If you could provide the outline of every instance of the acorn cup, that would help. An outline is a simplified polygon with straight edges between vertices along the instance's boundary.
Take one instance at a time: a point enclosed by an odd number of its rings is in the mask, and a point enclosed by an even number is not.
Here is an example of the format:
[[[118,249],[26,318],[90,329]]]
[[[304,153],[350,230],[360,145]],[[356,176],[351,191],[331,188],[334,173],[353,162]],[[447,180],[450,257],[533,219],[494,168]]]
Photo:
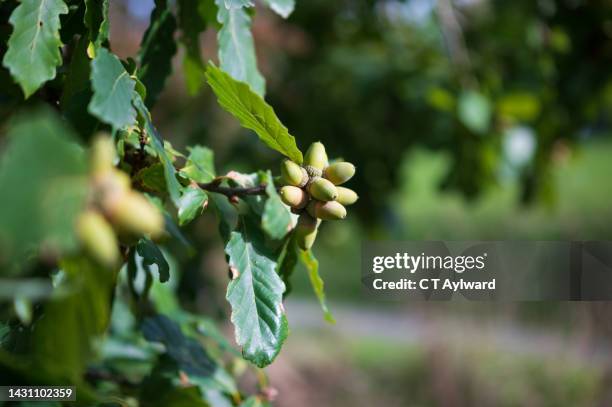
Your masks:
[[[293,186],[285,186],[281,188],[280,193],[281,200],[287,205],[291,207],[296,209],[300,209],[304,208],[307,204],[309,200],[309,196],[303,189]]]
[[[354,204],[358,200],[358,196],[356,192],[348,188],[339,186],[335,188],[338,190],[338,195],[336,199],[337,202],[345,206]]]
[[[118,247],[118,241],[111,226],[101,214],[93,210],[88,210],[77,216],[76,233],[83,247],[95,261],[108,268],[112,268],[118,265],[120,260],[120,255]]]
[[[308,186],[308,191],[312,197],[318,200],[323,201],[332,201],[337,198],[338,194],[337,188],[329,180],[319,177],[317,177],[312,180]]]
[[[298,222],[295,228],[295,236],[297,244],[302,250],[309,250],[313,245],[316,239],[318,228],[320,224],[320,220],[316,219],[312,217],[306,213],[302,213],[298,219]]]
[[[289,159],[285,159],[281,164],[281,178],[284,184],[299,187],[305,186],[308,181],[309,177],[305,169],[300,166]]]
[[[316,142],[311,144],[311,145],[305,154],[304,161],[304,167],[310,177],[314,177],[321,176],[323,170],[328,164],[328,158],[326,153],[325,148],[321,142]]]
[[[329,180],[335,185],[340,185],[348,181],[354,176],[355,172],[355,166],[348,162],[338,162],[328,166],[323,172],[323,177]]]

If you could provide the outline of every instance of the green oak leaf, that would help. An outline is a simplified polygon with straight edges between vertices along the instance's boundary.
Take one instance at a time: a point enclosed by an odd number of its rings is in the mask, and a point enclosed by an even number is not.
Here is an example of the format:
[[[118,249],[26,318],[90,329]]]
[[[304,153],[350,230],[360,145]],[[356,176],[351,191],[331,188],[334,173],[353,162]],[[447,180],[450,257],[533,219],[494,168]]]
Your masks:
[[[291,223],[291,216],[286,206],[284,205],[279,196],[274,185],[272,174],[268,170],[265,182],[266,182],[266,189],[267,199],[265,203],[262,218],[262,228],[272,239],[281,240],[288,232],[289,227]]]
[[[169,265],[160,249],[150,240],[142,237],[139,241],[136,248],[137,253],[143,258],[143,266],[147,267],[153,265],[157,265],[159,276],[159,280],[163,283],[168,281],[170,277]]]
[[[207,194],[200,188],[196,186],[190,186],[185,188],[179,201],[178,212],[179,225],[182,226],[186,224],[192,220],[203,211],[203,205],[207,202],[208,198]]]
[[[170,75],[172,71],[172,59],[177,50],[176,44],[174,40],[174,32],[177,26],[175,18],[165,1],[158,0],[154,9],[151,15],[150,24],[143,38],[139,54],[141,66],[138,72],[138,77],[145,86],[147,92],[145,102],[149,108],[154,105],[164,87],[166,80]]]
[[[179,369],[191,375],[206,377],[212,375],[217,368],[216,364],[210,357],[201,344],[196,340],[185,335],[178,324],[164,315],[158,315],[145,318],[141,328],[143,335],[147,341],[161,343],[165,346],[167,354],[177,365]]]
[[[23,0],[11,15],[9,21],[14,28],[8,42],[8,49],[3,59],[3,65],[9,69],[14,79],[21,87],[26,98],[32,95],[43,83],[54,78],[56,74],[56,69],[62,62],[62,56],[59,49],[62,45],[59,34],[60,26],[60,14],[68,14],[68,8],[63,0]]]
[[[253,1],[249,0],[222,0],[224,5],[226,9],[236,9],[244,7],[251,7],[254,5]],[[218,6],[222,6],[219,3]]]
[[[111,301],[116,273],[101,268],[84,257],[62,259],[59,265],[63,273],[58,289],[64,289],[65,295],[57,295],[44,305],[44,317],[39,319],[34,326],[31,341],[32,347],[27,354],[35,364],[30,366],[30,372],[44,373],[47,381],[81,383],[87,365],[95,353],[95,338],[101,338],[108,326],[111,314]]]
[[[239,121],[243,127],[254,131],[265,144],[284,155],[296,163],[301,164],[303,160],[302,152],[298,149],[294,136],[290,135],[287,128],[283,125],[270,105],[265,102],[263,98],[252,91],[247,84],[237,81],[210,62],[207,71],[207,81],[217,96],[219,104]]]
[[[286,287],[284,297],[288,296],[292,290],[292,285],[290,279],[298,264],[300,252],[294,233],[292,233],[286,240],[282,248],[279,258],[277,268],[277,272],[281,277]]]
[[[224,0],[216,0],[218,8],[217,20],[222,26],[218,33],[218,54],[221,68],[228,73],[235,79],[247,83],[251,89],[261,96],[265,93],[265,80],[257,68],[257,65],[254,42],[251,31],[251,18],[245,9],[241,7],[224,7],[220,3]]]
[[[319,273],[319,265],[318,261],[310,250],[306,251],[300,250],[300,261],[307,270],[312,287],[323,311],[325,320],[331,323],[335,323],[335,319],[327,307],[324,290],[324,283]]]
[[[139,94],[132,92],[133,102],[138,112],[144,121],[144,125],[145,129],[150,136],[150,144],[158,156],[164,168],[164,175],[168,192],[174,204],[178,207],[180,195],[181,186],[176,177],[176,171],[169,154],[165,149],[163,139],[153,124],[148,110]]]
[[[92,43],[96,50],[108,41],[109,35],[109,0],[85,0],[85,7],[86,5],[84,20],[85,25],[88,30],[88,38],[91,45]]]
[[[201,55],[200,48],[199,36],[207,27],[205,4],[207,2],[196,2],[192,0],[178,0],[178,24],[181,31],[180,41],[186,51],[183,58],[183,71],[185,78],[187,89],[190,95],[195,95],[205,83],[205,73],[206,69]],[[211,4],[214,0],[208,0]]]
[[[218,229],[224,243],[228,242],[230,238],[232,230],[234,229],[237,222],[238,217],[236,209],[228,200],[224,195],[209,192],[209,204],[212,204],[212,208],[218,221]]]
[[[68,68],[64,82],[63,91],[60,100],[60,107],[64,116],[79,134],[84,138],[89,137],[94,131],[99,121],[89,113],[87,107],[92,97],[92,93],[90,79],[90,60],[87,54],[87,48],[90,41],[85,37],[80,37],[72,51],[72,56]]]
[[[84,208],[88,190],[88,171],[85,151],[75,142],[76,136],[55,113],[49,110],[39,110],[26,113],[14,120],[6,138],[6,146],[0,159],[0,190],[3,196],[0,214],[0,261],[4,259],[18,261],[25,258],[25,254],[41,245],[45,246],[49,252],[63,251],[76,249],[77,243],[73,228],[78,213]]]
[[[233,278],[228,287],[226,296],[232,308],[231,320],[235,327],[235,334],[238,345],[242,346],[243,357],[261,368],[270,364],[275,358],[288,334],[288,324],[282,305],[282,297],[285,287],[276,270],[276,258],[265,244],[265,239],[256,222],[247,217],[242,217],[236,231],[232,232],[230,239],[225,248]]]
[[[215,178],[214,159],[214,153],[210,148],[197,145],[192,147],[188,147],[189,155],[185,166],[181,169],[181,173],[188,177],[189,179],[199,183],[206,183],[211,181]]]
[[[136,122],[136,112],[132,104],[132,100],[136,83],[130,76],[116,56],[104,48],[100,48],[97,53],[96,57],[92,62],[91,69],[91,80],[94,94],[89,104],[88,109],[90,113],[102,121],[113,126],[114,129],[121,129]]]
[[[288,18],[293,11],[295,7],[295,0],[264,0],[265,3],[275,12],[284,18]]]
[[[144,189],[161,193],[165,192],[167,188],[165,179],[164,168],[163,164],[159,163],[152,164],[154,165],[143,168],[135,174],[133,178],[133,182],[141,184]]]

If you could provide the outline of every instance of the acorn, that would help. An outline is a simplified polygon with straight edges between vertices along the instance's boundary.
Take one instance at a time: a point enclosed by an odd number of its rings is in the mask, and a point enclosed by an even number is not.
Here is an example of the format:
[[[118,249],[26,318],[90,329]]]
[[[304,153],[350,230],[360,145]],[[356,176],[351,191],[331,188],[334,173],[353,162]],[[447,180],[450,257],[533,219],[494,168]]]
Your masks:
[[[118,265],[120,260],[120,253],[118,247],[118,242],[114,232],[111,226],[101,214],[93,210],[88,210],[78,216],[76,226],[76,233],[83,247],[91,256],[96,261],[105,267],[112,268]]]
[[[336,201],[329,201],[327,202],[316,202],[310,209],[309,213],[313,212],[317,219],[318,218],[324,220],[340,220],[345,218],[347,213],[345,207],[341,204]]]
[[[287,205],[293,208],[300,209],[305,207],[309,201],[309,197],[307,193],[302,189],[295,186],[285,186],[281,188],[280,193],[281,200]]]
[[[281,174],[282,180],[284,184],[293,186],[302,187],[307,183],[309,178],[308,174],[305,169],[300,166],[289,159],[285,159],[281,164]]]
[[[327,179],[331,181],[334,185],[338,185],[342,184],[346,182],[354,176],[355,172],[355,166],[348,162],[337,162],[327,167],[323,172],[323,176]]]
[[[295,233],[296,241],[299,247],[303,250],[309,250],[313,245],[317,235],[318,228],[320,221],[312,217],[306,213],[302,213],[298,219],[298,222],[295,229]]]
[[[356,192],[348,188],[347,188],[339,186],[335,188],[338,190],[338,195],[336,199],[337,202],[345,206],[354,204],[358,199],[358,196]]]
[[[142,195],[136,192],[130,191],[121,196],[105,208],[112,222],[121,229],[137,235],[149,235],[153,238],[163,235],[165,222],[162,214],[157,207],[150,202]]]
[[[325,148],[321,142],[313,142],[305,154],[304,161],[304,166],[308,172],[310,166],[311,168],[321,171],[328,165],[328,160]]]
[[[107,135],[101,133],[96,136],[93,142],[91,150],[91,170],[93,174],[100,174],[105,173],[113,169],[116,156],[116,152],[114,144],[111,138]]]
[[[97,174],[94,179],[96,186],[102,194],[117,194],[126,192],[131,190],[131,180],[128,174],[115,168],[111,168],[110,170],[102,174]]]
[[[308,186],[308,190],[312,197],[318,200],[323,201],[332,201],[336,199],[338,194],[337,188],[328,180],[320,177],[316,177]]]

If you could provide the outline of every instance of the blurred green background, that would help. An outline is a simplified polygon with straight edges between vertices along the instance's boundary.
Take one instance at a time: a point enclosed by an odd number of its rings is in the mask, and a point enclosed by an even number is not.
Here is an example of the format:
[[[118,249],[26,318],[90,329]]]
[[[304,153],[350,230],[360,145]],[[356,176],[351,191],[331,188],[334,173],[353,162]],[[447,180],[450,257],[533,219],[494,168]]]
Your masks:
[[[295,295],[286,303],[292,330],[285,349],[269,370],[279,406],[603,406],[612,404],[612,348],[610,308],[606,303],[417,303],[405,304],[375,303],[361,296],[359,262],[362,239],[533,240],[612,239],[612,130],[610,126],[612,106],[612,5],[609,1],[553,0],[465,0],[345,1],[299,0],[295,12],[286,22],[263,10],[258,10],[254,30],[260,64],[268,85],[267,99],[304,149],[311,141],[322,140],[332,157],[341,156],[357,164],[358,172],[351,185],[361,196],[347,222],[326,224],[315,247],[337,325],[325,324],[312,295],[305,271],[296,275]],[[280,157],[262,147],[217,107],[208,88],[194,98],[188,97],[178,71],[154,112],[163,134],[179,148],[197,141],[214,148],[218,168],[250,171],[260,165],[276,168]],[[221,316],[226,271],[220,244],[213,236],[214,222],[205,217],[192,226],[201,255],[182,263],[181,300],[190,307]],[[138,23],[145,23],[152,2],[139,0],[115,4],[113,18],[126,20],[126,24],[113,24],[112,45],[120,55],[129,56],[138,45]],[[201,38],[205,57],[215,58],[213,32]]]
[[[478,303],[375,303],[361,295],[359,261],[363,239],[497,240],[518,239],[549,240],[612,240],[612,74],[612,3],[607,0],[338,0],[298,0],[295,13],[286,21],[263,9],[257,9],[254,31],[260,67],[267,80],[267,99],[304,150],[313,141],[322,140],[332,157],[341,156],[357,165],[358,173],[350,185],[361,197],[345,222],[325,224],[315,247],[336,325],[325,324],[304,271],[296,275],[293,295],[286,304],[292,331],[285,348],[269,371],[272,385],[279,390],[277,406],[612,406],[612,309],[607,303],[538,303],[506,304]],[[187,95],[177,55],[174,73],[153,112],[162,134],[179,149],[196,142],[214,148],[220,173],[233,169],[249,172],[262,166],[276,169],[281,159],[219,109],[208,87],[195,96]],[[228,271],[213,217],[207,214],[188,227],[198,254],[194,256],[177,247],[173,273],[180,273],[179,298],[186,308],[227,320],[224,296]],[[154,0],[126,0],[111,2],[111,46],[120,57],[134,56],[147,24]],[[211,29],[200,38],[204,57],[215,59],[214,33]]]

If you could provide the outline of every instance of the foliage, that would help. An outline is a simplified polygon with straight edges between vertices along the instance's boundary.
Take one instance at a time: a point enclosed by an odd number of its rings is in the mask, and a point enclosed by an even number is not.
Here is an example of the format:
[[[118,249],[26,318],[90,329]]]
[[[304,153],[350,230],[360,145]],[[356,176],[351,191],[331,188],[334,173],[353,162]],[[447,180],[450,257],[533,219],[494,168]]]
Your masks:
[[[267,169],[247,175],[232,171],[225,175],[216,174],[213,150],[201,145],[188,146],[186,155],[172,147],[157,130],[151,113],[172,71],[172,61],[179,47],[186,49],[182,62],[189,92],[194,94],[208,82],[219,102],[244,127],[255,132],[263,144],[301,165],[303,154],[270,105],[263,99],[265,82],[257,67],[251,26],[255,9],[252,1],[206,0],[172,2],[157,0],[138,53],[133,58],[121,59],[110,46],[109,0],[8,0],[0,2],[0,14],[13,29],[3,36],[2,109],[5,148],[0,159],[0,188],[5,193],[0,218],[0,285],[12,289],[2,290],[0,372],[21,384],[75,384],[79,402],[86,405],[109,402],[146,405],[257,406],[269,403],[267,384],[262,380],[258,393],[250,396],[239,391],[233,366],[241,355],[219,332],[214,321],[182,307],[175,291],[181,277],[173,256],[198,251],[184,235],[185,228],[210,212],[217,217],[230,273],[227,294],[236,340],[244,358],[260,369],[273,362],[289,333],[289,324],[282,301],[299,260],[306,265],[327,320],[333,320],[324,302],[323,284],[313,252],[295,246],[295,218],[277,191],[279,180]],[[220,68],[200,55],[199,36],[207,28],[217,29]],[[294,0],[268,0],[262,3],[286,19],[294,9]]]

